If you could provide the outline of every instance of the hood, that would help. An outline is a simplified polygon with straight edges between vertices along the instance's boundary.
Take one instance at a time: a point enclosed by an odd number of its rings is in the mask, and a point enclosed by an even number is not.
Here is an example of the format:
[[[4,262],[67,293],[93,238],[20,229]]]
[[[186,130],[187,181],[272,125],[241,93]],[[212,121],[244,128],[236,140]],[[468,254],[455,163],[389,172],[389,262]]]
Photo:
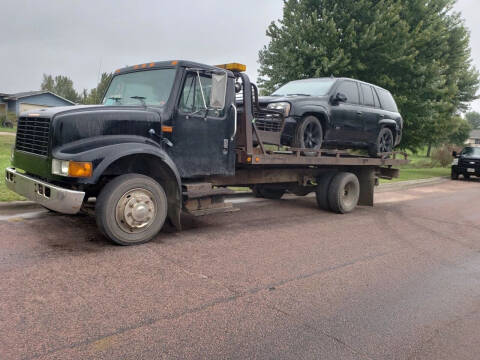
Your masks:
[[[135,135],[149,137],[148,131],[153,128],[156,132],[161,133],[161,108],[147,108],[139,106],[133,106],[129,107],[125,106],[81,105],[77,106],[61,107],[42,109],[46,111],[33,111],[43,116],[52,118],[50,128],[52,134],[52,149],[79,140],[98,136],[121,135]]]

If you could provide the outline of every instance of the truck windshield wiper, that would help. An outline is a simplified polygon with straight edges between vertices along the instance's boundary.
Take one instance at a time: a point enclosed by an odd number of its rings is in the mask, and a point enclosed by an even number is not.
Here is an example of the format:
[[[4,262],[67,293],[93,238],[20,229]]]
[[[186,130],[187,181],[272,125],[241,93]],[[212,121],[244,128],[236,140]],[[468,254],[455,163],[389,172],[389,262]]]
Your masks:
[[[109,99],[113,100],[117,103],[121,103],[122,97],[120,96],[112,96],[107,99]]]
[[[145,101],[146,97],[140,96],[131,96],[130,98],[138,100],[142,103],[143,106],[146,106],[146,102]]]
[[[287,94],[287,96],[312,96],[309,94],[295,93],[293,94]]]

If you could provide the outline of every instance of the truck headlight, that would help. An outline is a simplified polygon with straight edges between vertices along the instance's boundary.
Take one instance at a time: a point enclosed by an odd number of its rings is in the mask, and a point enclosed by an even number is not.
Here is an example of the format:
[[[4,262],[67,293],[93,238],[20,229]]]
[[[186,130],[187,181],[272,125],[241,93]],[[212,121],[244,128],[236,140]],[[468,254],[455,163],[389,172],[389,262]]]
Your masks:
[[[452,162],[452,165],[458,165],[458,158],[454,158]]]
[[[286,102],[274,102],[276,103],[271,103],[267,105],[267,109],[273,110],[282,111],[285,117],[287,117],[289,114],[291,106],[290,103]]]
[[[93,167],[91,162],[79,162],[62,160],[56,159],[52,159],[52,174],[63,176],[72,177],[92,177],[92,171]]]

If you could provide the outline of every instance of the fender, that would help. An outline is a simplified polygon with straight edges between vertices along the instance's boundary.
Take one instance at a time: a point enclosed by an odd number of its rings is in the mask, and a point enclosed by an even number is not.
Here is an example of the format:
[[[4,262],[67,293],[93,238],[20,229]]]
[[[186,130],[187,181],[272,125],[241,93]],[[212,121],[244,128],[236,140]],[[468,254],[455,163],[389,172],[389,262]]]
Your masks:
[[[327,123],[328,124],[330,124],[330,115],[328,110],[325,106],[316,104],[308,104],[310,105],[306,105],[302,106],[302,112],[298,114],[294,114],[302,118],[305,114],[312,113],[320,114],[324,116]]]
[[[169,167],[177,180],[180,188],[181,184],[181,179],[177,168],[174,162],[162,147],[157,143],[147,138],[141,136],[119,135],[111,135],[88,138],[73,142],[61,147],[54,149],[52,153],[54,158],[62,160],[85,161],[93,162],[94,167],[93,176],[81,182],[85,184],[95,184],[106,169],[115,161],[125,156],[145,154],[156,156]]]
[[[94,137],[73,142],[54,150],[53,157],[61,160],[88,161],[93,163],[94,167],[92,177],[83,179],[76,179],[77,182],[87,185],[93,185],[97,183],[104,172],[117,160],[133,155],[150,155],[158,158],[160,162],[164,164],[176,180],[175,188],[176,192],[174,199],[169,199],[168,210],[168,218],[177,230],[181,230],[180,214],[182,209],[182,186],[180,174],[175,164],[171,158],[159,144],[145,137],[137,136],[112,135],[108,136]]]
[[[395,120],[391,119],[381,119],[378,124],[379,128],[381,128],[385,126],[393,126],[398,134],[400,128],[398,124]],[[394,134],[394,136],[397,136],[397,134]]]

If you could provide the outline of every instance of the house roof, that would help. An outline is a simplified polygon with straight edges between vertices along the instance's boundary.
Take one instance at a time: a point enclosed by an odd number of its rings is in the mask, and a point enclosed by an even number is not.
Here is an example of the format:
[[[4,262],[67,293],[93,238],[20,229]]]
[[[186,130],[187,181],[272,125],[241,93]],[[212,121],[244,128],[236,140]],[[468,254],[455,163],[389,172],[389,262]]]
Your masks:
[[[4,100],[17,100],[23,98],[28,97],[45,94],[50,94],[67,102],[71,104],[75,104],[75,103],[56,94],[47,90],[42,90],[38,91],[34,91],[22,92],[11,94],[1,94],[0,92],[0,96],[4,97]]]
[[[470,133],[470,136],[468,137],[473,138],[480,138],[480,129],[474,129],[476,130],[472,130]]]

